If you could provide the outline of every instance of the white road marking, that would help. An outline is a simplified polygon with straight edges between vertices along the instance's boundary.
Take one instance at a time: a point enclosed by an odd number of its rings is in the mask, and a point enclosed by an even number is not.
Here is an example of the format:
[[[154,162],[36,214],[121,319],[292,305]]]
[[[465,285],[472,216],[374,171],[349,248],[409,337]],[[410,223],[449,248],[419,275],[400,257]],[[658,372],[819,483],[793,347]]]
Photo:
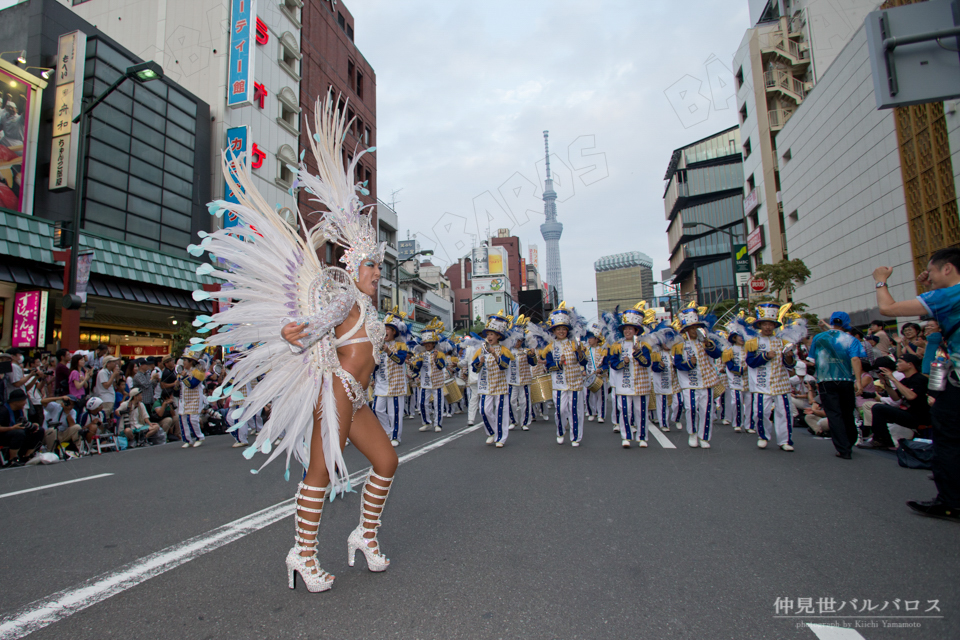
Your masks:
[[[812,623],[806,623],[806,626],[813,631],[819,640],[867,640],[860,633],[853,629],[842,628],[828,625],[824,625]]]
[[[666,449],[676,449],[676,446],[662,433],[658,426],[648,426],[648,431],[661,446]]]
[[[115,570],[90,579],[80,584],[36,601],[0,618],[0,640],[18,639],[65,618],[212,551],[293,515],[294,498],[282,502],[134,561]],[[411,461],[481,427],[477,425],[453,433],[399,457],[399,464]],[[351,484],[365,477],[371,467],[367,467],[350,475]]]
[[[94,479],[115,475],[112,473],[104,473],[96,475],[80,478],[62,482],[45,485],[38,487],[23,490],[2,494],[0,494],[0,499],[4,498],[46,489]]]

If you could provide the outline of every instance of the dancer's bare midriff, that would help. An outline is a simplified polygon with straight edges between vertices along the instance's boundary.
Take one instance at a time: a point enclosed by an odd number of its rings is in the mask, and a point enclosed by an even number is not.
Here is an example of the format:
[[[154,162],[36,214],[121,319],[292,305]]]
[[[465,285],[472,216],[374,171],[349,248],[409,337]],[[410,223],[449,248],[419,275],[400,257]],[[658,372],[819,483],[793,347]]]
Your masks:
[[[372,343],[368,340],[352,343],[337,348],[337,354],[343,369],[349,373],[366,389],[369,385],[370,379],[375,367],[375,363]],[[335,336],[339,338],[350,331],[360,320],[361,314],[359,305],[355,304],[344,321],[335,328]],[[351,337],[353,341],[368,337],[365,326],[361,326]]]

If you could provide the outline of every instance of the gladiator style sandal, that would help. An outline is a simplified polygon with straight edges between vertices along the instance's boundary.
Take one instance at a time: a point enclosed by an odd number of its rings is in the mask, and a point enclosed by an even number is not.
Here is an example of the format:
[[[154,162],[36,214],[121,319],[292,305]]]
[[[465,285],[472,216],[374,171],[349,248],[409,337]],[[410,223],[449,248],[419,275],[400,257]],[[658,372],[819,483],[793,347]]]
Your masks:
[[[353,568],[357,549],[361,551],[366,559],[369,570],[373,572],[381,572],[386,570],[390,563],[389,559],[380,552],[377,537],[377,532],[380,526],[383,508],[391,486],[393,478],[384,478],[371,471],[364,486],[362,494],[361,515],[361,522],[348,538],[348,565]],[[372,492],[371,488],[384,492],[382,496]],[[380,500],[379,504],[373,500]]]
[[[326,496],[326,488],[313,487],[300,482],[296,495],[296,525],[295,544],[286,557],[286,564],[288,575],[288,585],[291,590],[295,588],[297,572],[310,592],[314,593],[329,590],[333,585],[334,577],[319,566],[317,555],[319,525],[322,514],[324,500]],[[320,496],[308,496],[303,494],[303,490],[318,492]],[[304,517],[307,514],[316,514],[316,522]],[[304,507],[302,503],[312,503],[320,508]],[[315,530],[304,529],[301,525],[316,526]],[[306,551],[309,555],[301,555]]]

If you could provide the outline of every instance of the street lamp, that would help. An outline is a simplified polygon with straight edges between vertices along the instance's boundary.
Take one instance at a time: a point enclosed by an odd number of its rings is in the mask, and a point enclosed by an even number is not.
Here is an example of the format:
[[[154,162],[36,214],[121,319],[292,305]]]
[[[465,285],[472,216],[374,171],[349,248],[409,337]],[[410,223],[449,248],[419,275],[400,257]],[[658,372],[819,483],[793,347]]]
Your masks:
[[[737,283],[736,260],[736,255],[734,241],[734,233],[728,229],[721,228],[702,222],[691,222],[689,223],[683,223],[682,227],[686,229],[695,228],[699,226],[704,226],[714,231],[724,233],[729,237],[730,245],[731,269],[732,273],[734,292],[734,297],[735,301],[739,301],[740,297],[739,292],[739,288]],[[700,237],[707,234],[700,234]]]
[[[1,56],[13,53],[19,54],[15,61],[19,64],[26,64],[27,60],[26,59],[26,53],[25,49],[20,51],[12,51],[4,52],[0,53],[0,58]]]
[[[69,281],[68,295],[64,297],[63,308],[70,310],[79,309],[83,303],[76,291],[77,285],[77,269],[81,223],[84,205],[86,187],[85,183],[86,161],[89,146],[88,141],[89,117],[94,108],[104,100],[128,78],[140,83],[164,78],[162,68],[155,61],[148,61],[131,66],[101,94],[91,101],[84,99],[80,112],[73,120],[74,125],[79,122],[79,146],[73,221],[73,233],[70,258]]]

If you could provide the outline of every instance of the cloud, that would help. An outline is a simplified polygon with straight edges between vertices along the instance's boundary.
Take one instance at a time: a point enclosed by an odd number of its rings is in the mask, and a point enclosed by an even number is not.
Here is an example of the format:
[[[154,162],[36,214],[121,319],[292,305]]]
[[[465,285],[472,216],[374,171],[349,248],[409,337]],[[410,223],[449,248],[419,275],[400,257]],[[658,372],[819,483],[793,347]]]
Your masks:
[[[735,4],[696,0],[681,5],[665,1],[600,0],[588,3],[560,0],[465,2],[351,0],[347,5],[355,17],[356,45],[376,71],[378,194],[386,201],[393,190],[402,188],[397,207],[401,229],[432,236],[439,228],[446,242],[473,241],[466,233],[485,233],[483,215],[478,226],[477,210],[493,216],[495,225],[521,218],[510,225],[525,249],[532,243],[540,246],[541,270],[545,270],[544,242],[538,230],[543,218],[530,210],[531,186],[542,189],[543,130],[550,129],[551,152],[568,166],[573,194],[558,204],[558,216],[565,229],[560,242],[565,298],[588,316],[595,314],[595,283],[592,262],[604,255],[638,249],[654,258],[656,280],[669,261],[663,205],[663,178],[672,150],[736,124],[736,109],[712,110],[704,121],[687,128],[663,92],[686,75],[703,82],[699,90],[710,101],[711,81],[705,65],[715,57],[728,67],[749,23],[746,1]],[[504,184],[517,188],[517,203],[506,202],[502,193],[513,194]],[[519,202],[526,215],[514,216],[511,207]],[[492,215],[493,202],[498,202],[503,212]],[[455,247],[445,246],[445,253],[456,254]]]

